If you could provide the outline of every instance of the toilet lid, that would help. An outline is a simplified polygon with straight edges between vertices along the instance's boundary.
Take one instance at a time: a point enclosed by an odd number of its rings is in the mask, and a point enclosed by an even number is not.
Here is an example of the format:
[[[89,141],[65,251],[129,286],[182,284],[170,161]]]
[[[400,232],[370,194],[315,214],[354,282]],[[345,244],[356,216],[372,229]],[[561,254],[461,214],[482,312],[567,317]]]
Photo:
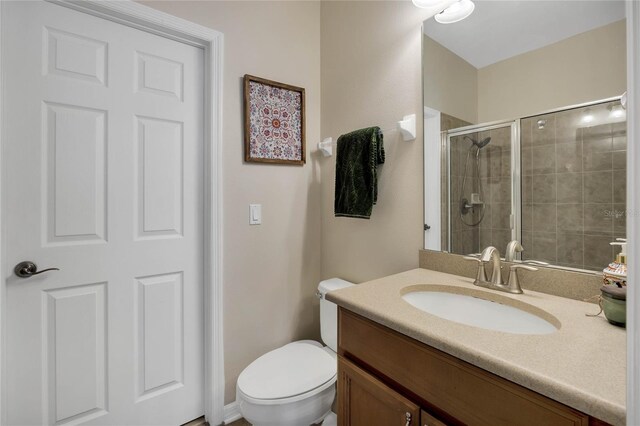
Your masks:
[[[237,384],[239,388],[245,395],[257,399],[282,399],[308,392],[324,384],[335,377],[337,370],[336,360],[330,354],[320,347],[308,343],[294,342],[265,354],[254,361],[240,374]]]

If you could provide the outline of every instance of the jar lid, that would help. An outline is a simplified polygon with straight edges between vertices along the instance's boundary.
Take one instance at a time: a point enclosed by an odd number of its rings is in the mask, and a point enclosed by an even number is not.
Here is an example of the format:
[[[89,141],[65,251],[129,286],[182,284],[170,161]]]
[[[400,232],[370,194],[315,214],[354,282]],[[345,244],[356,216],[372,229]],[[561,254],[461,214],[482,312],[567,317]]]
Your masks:
[[[627,268],[626,264],[622,263],[612,262],[603,270],[603,274],[607,277],[617,278],[626,280],[627,276]]]
[[[612,298],[618,300],[622,300],[626,301],[626,287],[619,287],[615,285],[605,285],[601,287],[602,293],[606,294]]]

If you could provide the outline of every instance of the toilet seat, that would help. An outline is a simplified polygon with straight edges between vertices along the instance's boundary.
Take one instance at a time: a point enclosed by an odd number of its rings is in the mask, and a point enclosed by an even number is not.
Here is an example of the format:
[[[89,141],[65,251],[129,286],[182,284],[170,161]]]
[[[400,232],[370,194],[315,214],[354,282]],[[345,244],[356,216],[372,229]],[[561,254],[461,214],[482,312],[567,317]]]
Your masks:
[[[307,340],[294,342],[267,353],[250,364],[238,377],[236,389],[236,401],[239,411],[247,421],[256,426],[296,426],[317,424],[326,419],[329,424],[336,417],[331,415],[331,407],[335,401],[337,374],[337,306],[324,298],[327,292],[354,285],[338,278],[319,282],[317,295],[320,299],[320,318],[322,339],[327,346],[315,341]]]
[[[304,341],[299,341],[291,343],[267,353],[254,361],[240,374],[237,384],[237,391],[245,401],[260,405],[270,405],[291,403],[312,397],[334,385],[337,375],[337,368],[335,356],[316,342]]]

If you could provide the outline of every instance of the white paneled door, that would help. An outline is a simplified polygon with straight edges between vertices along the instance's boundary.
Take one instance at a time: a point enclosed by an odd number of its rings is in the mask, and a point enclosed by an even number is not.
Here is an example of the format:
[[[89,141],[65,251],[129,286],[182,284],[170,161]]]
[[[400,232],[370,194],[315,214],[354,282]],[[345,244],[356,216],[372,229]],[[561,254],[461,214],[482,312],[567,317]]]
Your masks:
[[[204,358],[203,353],[203,51],[198,48],[48,2],[2,2],[2,27],[4,83],[3,212],[6,232],[4,260],[11,270],[6,271],[6,417],[8,424],[178,425],[203,415]],[[12,268],[24,260],[34,262],[38,269],[60,268],[28,277],[36,270],[25,265],[17,275]]]

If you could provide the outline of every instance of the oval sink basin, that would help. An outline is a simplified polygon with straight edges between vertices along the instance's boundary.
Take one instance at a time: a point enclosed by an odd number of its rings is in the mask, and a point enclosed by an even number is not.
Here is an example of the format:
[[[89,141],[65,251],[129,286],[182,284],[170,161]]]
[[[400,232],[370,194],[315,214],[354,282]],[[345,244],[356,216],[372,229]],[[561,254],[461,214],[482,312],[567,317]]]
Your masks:
[[[404,300],[413,306],[425,312],[455,322],[485,329],[515,334],[525,334],[530,335],[549,334],[555,332],[559,327],[544,319],[539,316],[513,306],[470,295],[441,291],[412,291],[401,296]],[[532,310],[540,310],[531,305]],[[500,299],[511,300],[503,297],[496,297]]]

